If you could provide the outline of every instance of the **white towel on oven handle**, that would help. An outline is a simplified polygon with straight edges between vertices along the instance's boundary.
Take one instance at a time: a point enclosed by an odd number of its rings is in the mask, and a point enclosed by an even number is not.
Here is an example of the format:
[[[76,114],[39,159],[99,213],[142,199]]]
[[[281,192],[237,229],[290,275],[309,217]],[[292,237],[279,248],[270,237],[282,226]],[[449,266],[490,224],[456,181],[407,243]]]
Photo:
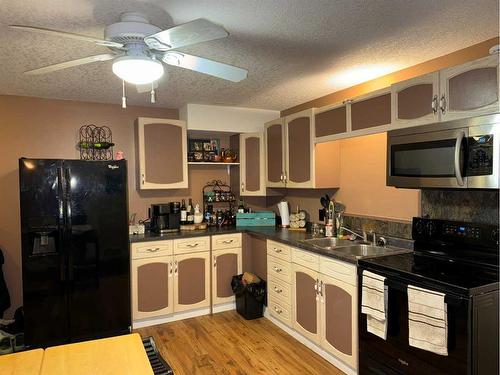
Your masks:
[[[388,289],[385,283],[385,277],[379,275],[368,271],[364,270],[362,274],[362,301],[361,312],[366,314],[367,322],[367,331],[385,340],[387,337],[387,317]]]

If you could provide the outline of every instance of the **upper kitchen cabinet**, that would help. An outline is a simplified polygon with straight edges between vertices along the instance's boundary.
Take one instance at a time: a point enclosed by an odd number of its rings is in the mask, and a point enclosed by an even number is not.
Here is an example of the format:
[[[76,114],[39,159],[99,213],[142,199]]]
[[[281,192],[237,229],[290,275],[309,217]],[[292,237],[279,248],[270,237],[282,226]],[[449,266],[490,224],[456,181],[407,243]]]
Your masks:
[[[286,165],[284,179],[286,187],[297,188],[314,188],[314,136],[315,134],[313,109],[309,109],[290,115],[285,118],[285,156]]]
[[[441,120],[443,121],[486,114],[499,111],[498,73],[498,55],[493,55],[472,62],[449,68],[440,71],[440,103]]]
[[[398,83],[391,86],[392,116],[392,125],[395,127],[412,126],[435,122],[439,121],[438,103],[439,91],[439,71],[428,74],[404,81]]]
[[[285,141],[284,118],[280,118],[265,124],[265,133],[264,131],[266,150],[265,158],[266,164],[266,187],[285,187],[284,174],[285,176],[285,154],[284,156],[285,149],[284,147]]]
[[[315,137],[317,138],[333,136],[348,132],[349,114],[347,102],[339,104],[335,104],[316,109],[314,113],[315,123]]]
[[[266,196],[266,180],[264,150],[264,133],[245,133],[240,135],[240,142],[239,146],[240,158],[240,195],[245,196]]]
[[[391,124],[391,93],[389,88],[378,90],[365,95],[360,96],[350,101],[350,120],[350,129],[353,134],[360,135],[372,133],[375,128],[378,131],[383,131],[382,127],[389,127]]]
[[[139,185],[140,189],[176,189],[188,187],[187,152],[187,127],[184,121],[166,119],[146,118],[140,117],[137,121],[137,135],[136,137],[138,149],[139,177]]]

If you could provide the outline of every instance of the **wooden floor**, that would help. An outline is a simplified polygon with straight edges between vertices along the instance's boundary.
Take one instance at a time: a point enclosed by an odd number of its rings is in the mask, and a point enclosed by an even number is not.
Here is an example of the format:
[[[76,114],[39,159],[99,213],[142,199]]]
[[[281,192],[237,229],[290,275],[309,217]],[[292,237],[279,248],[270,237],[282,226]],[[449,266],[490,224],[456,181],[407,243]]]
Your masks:
[[[143,328],[135,330],[143,336],[153,336],[158,348],[163,356],[174,370],[175,375],[214,374],[270,374],[283,375],[294,374],[341,375],[345,374],[276,326],[266,318],[248,321],[239,316],[234,310],[221,313],[194,318],[166,324]]]

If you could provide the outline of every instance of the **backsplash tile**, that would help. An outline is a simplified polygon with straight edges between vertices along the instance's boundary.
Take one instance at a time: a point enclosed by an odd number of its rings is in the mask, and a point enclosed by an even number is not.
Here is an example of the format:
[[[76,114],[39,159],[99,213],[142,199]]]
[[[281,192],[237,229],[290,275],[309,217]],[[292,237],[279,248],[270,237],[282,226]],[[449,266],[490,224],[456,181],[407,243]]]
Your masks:
[[[439,190],[423,189],[421,193],[421,212],[422,216],[428,215],[430,218],[492,224],[499,225],[499,190]]]
[[[396,237],[406,239],[411,239],[411,222],[407,221],[387,220],[362,216],[350,215],[345,214],[344,217],[344,225],[350,229],[369,232],[373,231],[378,235]]]

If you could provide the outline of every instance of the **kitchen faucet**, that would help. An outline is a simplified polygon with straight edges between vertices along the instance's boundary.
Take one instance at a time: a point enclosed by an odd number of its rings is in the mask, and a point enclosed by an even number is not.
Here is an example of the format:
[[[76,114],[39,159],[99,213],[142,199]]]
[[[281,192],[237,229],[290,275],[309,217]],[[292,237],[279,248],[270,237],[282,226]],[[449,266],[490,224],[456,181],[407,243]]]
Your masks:
[[[368,235],[366,231],[364,231],[363,230],[362,235],[355,232],[350,229],[343,226],[342,226],[338,229],[344,230],[362,239],[364,240],[362,241],[368,242]],[[376,233],[373,231],[369,231],[370,235],[372,235],[372,240],[371,242],[373,246],[376,246],[377,244],[377,240]]]

